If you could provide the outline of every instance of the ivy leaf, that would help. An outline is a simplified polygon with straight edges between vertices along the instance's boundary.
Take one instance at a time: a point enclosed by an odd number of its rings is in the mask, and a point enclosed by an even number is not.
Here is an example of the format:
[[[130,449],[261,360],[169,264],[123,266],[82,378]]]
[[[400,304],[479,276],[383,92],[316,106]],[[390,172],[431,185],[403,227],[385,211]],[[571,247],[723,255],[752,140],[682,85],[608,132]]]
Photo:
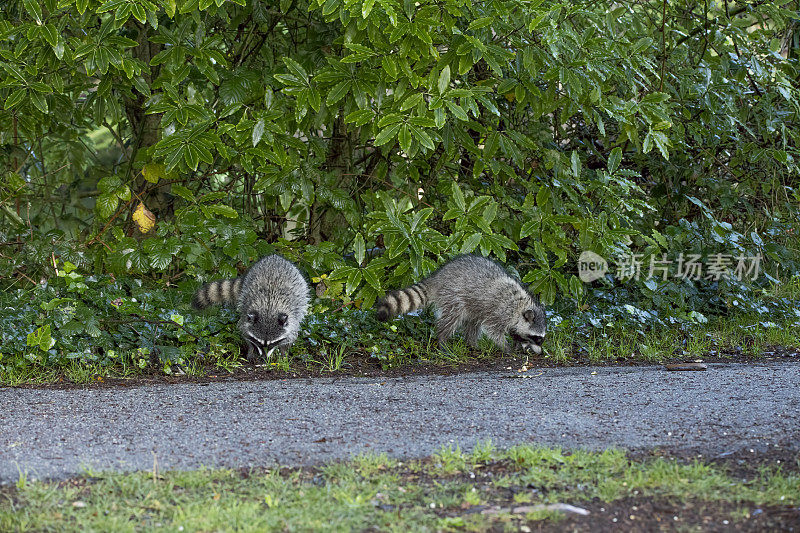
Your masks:
[[[45,324],[27,335],[27,345],[33,347],[37,347],[43,351],[47,351],[55,345],[55,340],[52,338],[50,324]]]

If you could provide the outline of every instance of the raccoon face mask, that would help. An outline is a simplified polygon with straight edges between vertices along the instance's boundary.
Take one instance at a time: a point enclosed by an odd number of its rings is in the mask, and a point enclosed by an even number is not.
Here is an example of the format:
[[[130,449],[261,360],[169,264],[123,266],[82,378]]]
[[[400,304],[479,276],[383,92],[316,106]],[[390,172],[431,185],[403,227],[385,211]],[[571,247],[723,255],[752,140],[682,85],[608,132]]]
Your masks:
[[[526,310],[521,314],[510,329],[510,334],[513,340],[525,351],[531,351],[537,354],[541,354],[542,350],[542,346],[546,332],[546,323],[544,310],[540,307],[535,307]]]
[[[265,314],[255,310],[250,310],[246,315],[245,324],[243,330],[243,336],[250,346],[257,352],[260,357],[269,357],[275,348],[286,341],[286,332],[289,316],[285,313]]]

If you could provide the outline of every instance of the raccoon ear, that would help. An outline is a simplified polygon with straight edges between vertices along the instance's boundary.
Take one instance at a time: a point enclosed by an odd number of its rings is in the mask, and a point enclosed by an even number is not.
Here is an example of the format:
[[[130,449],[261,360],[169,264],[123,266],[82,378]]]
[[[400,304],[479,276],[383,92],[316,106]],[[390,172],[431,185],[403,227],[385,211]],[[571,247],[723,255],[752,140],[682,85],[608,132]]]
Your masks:
[[[530,323],[533,323],[536,316],[535,311],[531,309],[527,309],[523,314],[524,319]]]
[[[256,311],[251,311],[247,313],[247,318],[250,323],[254,323],[258,321],[258,312]]]
[[[283,327],[287,326],[288,320],[288,315],[285,313],[279,313],[277,317],[278,321],[279,324]]]

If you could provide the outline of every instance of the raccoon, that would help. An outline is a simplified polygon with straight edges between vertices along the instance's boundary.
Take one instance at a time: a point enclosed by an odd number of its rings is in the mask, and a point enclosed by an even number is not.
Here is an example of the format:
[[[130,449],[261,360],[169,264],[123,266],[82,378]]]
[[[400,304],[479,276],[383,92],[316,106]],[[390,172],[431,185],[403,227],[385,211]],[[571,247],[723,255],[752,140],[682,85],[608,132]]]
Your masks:
[[[546,330],[546,319],[544,310],[537,299],[525,287],[520,280],[508,274],[505,269],[493,261],[483,257],[465,254],[452,260],[425,279],[410,287],[389,293],[377,303],[377,318],[381,321],[431,305],[437,309],[437,339],[441,347],[461,326],[468,345],[475,347],[482,333],[504,351],[509,352],[513,348],[507,343],[506,334],[510,335],[515,346],[540,354]]]
[[[303,275],[294,264],[278,255],[269,255],[254,263],[242,277],[211,282],[203,285],[195,294],[191,303],[195,309],[203,309],[216,304],[234,304],[239,316],[237,325],[248,347],[247,358],[254,363],[260,358],[269,358],[276,348],[285,353],[298,336],[300,325],[305,316],[309,303],[309,286]]]

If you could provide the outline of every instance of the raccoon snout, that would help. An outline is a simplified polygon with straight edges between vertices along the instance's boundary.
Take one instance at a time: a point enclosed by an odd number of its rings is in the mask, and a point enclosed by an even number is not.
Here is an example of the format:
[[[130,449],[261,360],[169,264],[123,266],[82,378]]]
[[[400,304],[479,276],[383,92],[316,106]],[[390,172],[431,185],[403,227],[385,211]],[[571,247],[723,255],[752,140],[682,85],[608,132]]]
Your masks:
[[[542,346],[544,340],[544,336],[537,336],[535,335],[530,337],[533,344],[540,347]]]

